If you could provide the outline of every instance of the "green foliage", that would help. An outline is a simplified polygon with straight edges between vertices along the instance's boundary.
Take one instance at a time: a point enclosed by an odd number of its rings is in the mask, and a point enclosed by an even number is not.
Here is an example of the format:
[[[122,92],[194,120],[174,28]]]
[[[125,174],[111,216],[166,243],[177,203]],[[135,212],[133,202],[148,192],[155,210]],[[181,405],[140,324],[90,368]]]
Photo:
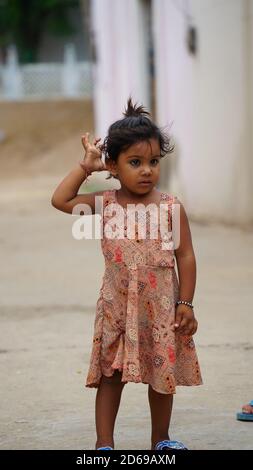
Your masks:
[[[38,49],[43,32],[48,30],[52,35],[63,36],[70,36],[74,31],[69,19],[69,13],[70,9],[79,6],[79,0],[0,0],[0,47],[4,48],[11,43],[16,44],[21,62],[35,62]]]

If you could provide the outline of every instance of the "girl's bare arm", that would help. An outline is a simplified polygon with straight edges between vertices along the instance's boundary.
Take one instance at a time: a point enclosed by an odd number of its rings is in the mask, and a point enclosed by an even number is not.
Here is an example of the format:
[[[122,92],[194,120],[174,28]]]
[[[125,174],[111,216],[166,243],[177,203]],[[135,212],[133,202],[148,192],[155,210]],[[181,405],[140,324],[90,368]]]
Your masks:
[[[72,214],[74,207],[78,204],[88,204],[93,214],[95,213],[95,197],[103,193],[103,191],[90,193],[86,194],[78,194],[78,191],[82,183],[86,180],[87,176],[87,172],[82,169],[80,165],[77,165],[62,181],[58,186],[54,192],[51,201],[52,205],[57,209],[64,212]]]
[[[194,294],[196,282],[196,263],[191,234],[188,219],[184,208],[182,204],[177,198],[175,202],[180,204],[180,243],[178,249],[175,250],[175,254],[177,262],[178,272],[179,278],[180,290],[179,295],[180,299],[187,301],[192,302]]]
[[[81,185],[86,179],[88,175],[95,171],[101,171],[106,169],[101,159],[102,152],[97,145],[100,139],[95,139],[93,144],[89,144],[89,134],[87,133],[82,138],[82,143],[85,150],[85,155],[82,163],[82,167],[79,163],[62,181],[58,186],[54,192],[51,201],[52,205],[59,210],[68,213],[72,213],[74,208],[78,204],[87,204],[91,209],[93,215],[95,212],[95,197],[102,194],[104,191],[95,192],[87,194],[78,194],[78,191]]]
[[[180,204],[180,243],[178,249],[175,250],[175,253],[177,264],[179,280],[179,299],[185,301],[192,302],[195,290],[196,282],[196,261],[192,243],[192,239],[188,219],[184,208],[182,204],[179,200],[174,201]],[[180,304],[176,308],[175,329],[181,334],[192,335],[196,332],[198,324],[192,308],[184,304]]]

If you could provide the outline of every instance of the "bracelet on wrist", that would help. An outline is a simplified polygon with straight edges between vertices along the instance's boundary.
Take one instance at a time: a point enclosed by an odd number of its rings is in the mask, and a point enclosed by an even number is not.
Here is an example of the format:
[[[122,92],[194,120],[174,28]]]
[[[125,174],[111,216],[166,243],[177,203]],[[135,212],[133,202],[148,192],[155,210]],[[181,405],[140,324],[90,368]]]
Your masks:
[[[181,304],[186,305],[193,309],[194,308],[192,303],[191,303],[187,301],[179,300],[176,302],[176,306],[180,305]]]

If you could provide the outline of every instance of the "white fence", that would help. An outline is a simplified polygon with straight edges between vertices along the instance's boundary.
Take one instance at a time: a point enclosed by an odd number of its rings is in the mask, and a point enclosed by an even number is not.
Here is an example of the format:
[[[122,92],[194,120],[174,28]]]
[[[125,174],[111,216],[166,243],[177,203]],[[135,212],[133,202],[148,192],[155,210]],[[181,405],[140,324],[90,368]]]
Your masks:
[[[19,65],[15,48],[13,46],[8,52],[6,65],[0,66],[0,99],[5,100],[16,100],[30,98],[46,98],[63,97],[76,98],[80,97],[87,98],[91,98],[92,94],[92,64],[89,62],[76,62],[75,57],[74,50],[70,47],[66,48],[63,63],[44,63],[23,65]]]

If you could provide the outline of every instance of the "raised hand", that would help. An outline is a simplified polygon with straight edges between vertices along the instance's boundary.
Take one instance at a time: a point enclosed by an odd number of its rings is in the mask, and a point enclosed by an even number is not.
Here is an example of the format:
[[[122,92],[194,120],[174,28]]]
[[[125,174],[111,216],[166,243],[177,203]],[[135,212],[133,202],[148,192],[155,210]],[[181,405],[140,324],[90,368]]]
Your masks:
[[[83,159],[80,163],[81,167],[85,170],[90,174],[94,171],[103,171],[107,169],[101,158],[102,156],[102,145],[98,144],[101,139],[102,138],[95,138],[93,144],[89,142],[89,134],[88,132],[84,135],[83,135],[81,140],[85,151],[85,154]]]

